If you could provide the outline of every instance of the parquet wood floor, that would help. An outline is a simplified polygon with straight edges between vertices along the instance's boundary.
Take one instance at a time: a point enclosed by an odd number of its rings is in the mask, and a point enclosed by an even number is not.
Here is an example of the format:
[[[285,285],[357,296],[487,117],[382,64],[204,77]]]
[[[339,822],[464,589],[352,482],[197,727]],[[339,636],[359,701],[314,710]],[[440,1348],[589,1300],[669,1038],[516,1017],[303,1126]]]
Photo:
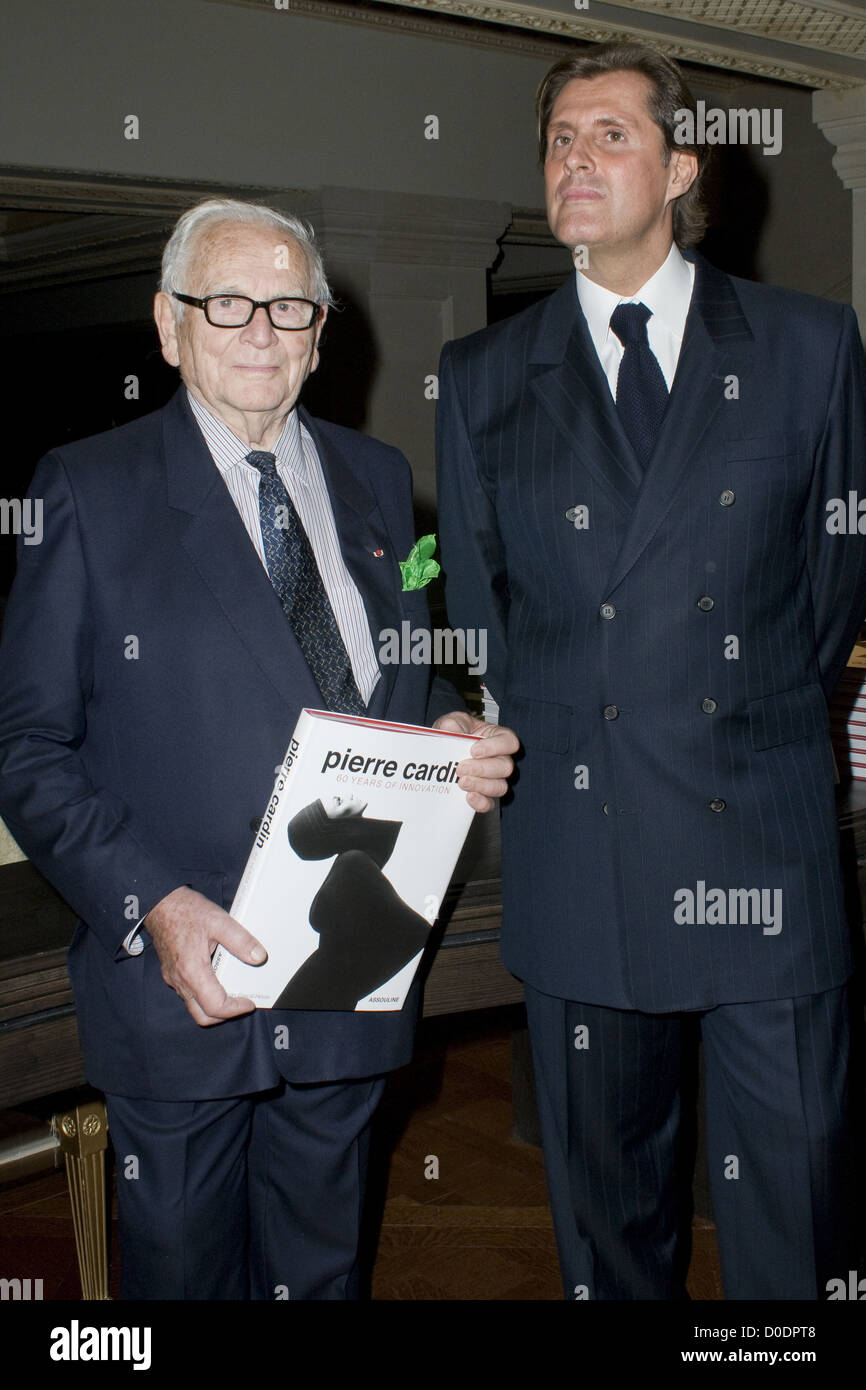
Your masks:
[[[378,1119],[371,1170],[371,1232],[380,1231],[373,1258],[371,1292],[374,1300],[559,1300],[561,1289],[540,1149],[512,1138],[511,1081],[511,1010],[425,1022],[414,1064],[392,1077]],[[59,1170],[0,1186],[0,1277],[42,1278],[44,1300],[80,1298],[72,1223],[63,1170]],[[722,1296],[713,1225],[708,1220],[695,1219],[689,1290],[694,1299],[718,1299]],[[33,1123],[33,1118],[7,1112],[1,1117],[0,1134]],[[116,1234],[112,1234],[112,1293],[117,1291]]]

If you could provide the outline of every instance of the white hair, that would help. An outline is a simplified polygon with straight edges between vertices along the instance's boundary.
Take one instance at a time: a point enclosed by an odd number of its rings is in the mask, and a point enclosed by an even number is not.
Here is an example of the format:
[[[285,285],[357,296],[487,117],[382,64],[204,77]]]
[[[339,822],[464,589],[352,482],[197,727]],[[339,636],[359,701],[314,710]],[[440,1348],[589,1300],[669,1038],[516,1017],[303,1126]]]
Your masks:
[[[271,228],[284,235],[288,234],[303,257],[307,266],[310,292],[316,302],[324,305],[333,303],[321,256],[311,226],[300,218],[265,205],[224,198],[208,198],[186,210],[176,223],[163,252],[160,289],[170,294],[174,291],[189,293],[188,281],[199,240],[210,227],[230,223]],[[184,306],[175,299],[174,308],[177,318],[181,317]]]

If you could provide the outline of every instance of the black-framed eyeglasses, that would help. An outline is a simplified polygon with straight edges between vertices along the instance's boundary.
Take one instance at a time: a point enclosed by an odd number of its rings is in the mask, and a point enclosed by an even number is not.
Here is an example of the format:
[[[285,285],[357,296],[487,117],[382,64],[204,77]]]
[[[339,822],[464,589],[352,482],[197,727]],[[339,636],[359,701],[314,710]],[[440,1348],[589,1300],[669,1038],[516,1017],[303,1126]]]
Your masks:
[[[202,309],[209,325],[224,328],[238,328],[250,323],[257,309],[264,308],[273,327],[282,331],[302,331],[310,328],[321,314],[322,306],[305,298],[293,297],[274,298],[268,301],[256,301],[247,296],[219,294],[199,298],[172,291],[172,296],[181,302]]]

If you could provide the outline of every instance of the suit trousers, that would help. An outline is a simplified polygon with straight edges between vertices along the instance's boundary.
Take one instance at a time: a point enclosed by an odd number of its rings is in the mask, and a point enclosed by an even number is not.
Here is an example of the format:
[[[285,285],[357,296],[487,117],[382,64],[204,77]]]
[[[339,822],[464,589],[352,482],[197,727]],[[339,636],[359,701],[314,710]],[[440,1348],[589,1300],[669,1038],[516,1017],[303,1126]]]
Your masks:
[[[384,1076],[334,1084],[282,1084],[273,1090],[240,1097],[199,1101],[165,1102],[106,1095],[110,1136],[116,1157],[122,1299],[217,1300],[345,1300],[359,1297],[358,1249],[372,1117],[384,1089]]]
[[[852,1176],[846,1087],[849,1040],[847,987],[800,998],[723,1005],[697,1014],[648,1015],[551,997],[525,986],[547,1176],[566,1297],[628,1300],[685,1298],[691,1172],[684,1170],[680,1140],[680,1101],[684,1027],[689,1019],[699,1018],[706,1070],[708,1157],[712,1198],[726,1299],[814,1299],[826,1297],[826,1280],[847,1273],[846,1231]]]

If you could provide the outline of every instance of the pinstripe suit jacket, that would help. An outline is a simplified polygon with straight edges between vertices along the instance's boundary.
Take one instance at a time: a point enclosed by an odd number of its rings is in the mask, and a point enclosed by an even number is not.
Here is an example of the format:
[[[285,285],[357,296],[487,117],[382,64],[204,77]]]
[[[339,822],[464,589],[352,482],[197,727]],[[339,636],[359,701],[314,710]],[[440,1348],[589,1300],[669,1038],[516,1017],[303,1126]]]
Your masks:
[[[440,369],[438,432],[440,525],[451,623],[488,629],[488,685],[524,746],[511,802],[503,807],[504,960],[514,973],[548,994],[658,1013],[816,992],[841,984],[851,967],[840,880],[827,704],[866,607],[866,536],[828,531],[828,501],[866,495],[863,356],[853,312],[836,304],[731,278],[697,257],[696,280],[675,381],[653,458],[642,475],[621,426],[577,299],[574,278],[537,307],[445,348]]]

